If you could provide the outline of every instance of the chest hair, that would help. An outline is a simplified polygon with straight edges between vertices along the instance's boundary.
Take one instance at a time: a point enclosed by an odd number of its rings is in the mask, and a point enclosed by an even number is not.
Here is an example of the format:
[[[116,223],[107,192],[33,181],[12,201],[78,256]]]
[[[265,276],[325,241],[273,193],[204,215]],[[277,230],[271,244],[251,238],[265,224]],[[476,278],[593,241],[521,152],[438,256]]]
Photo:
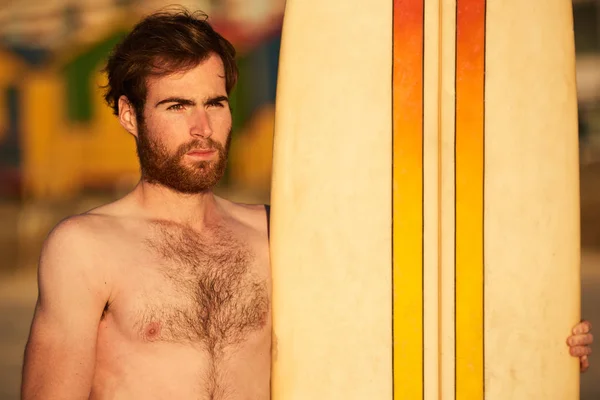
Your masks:
[[[266,325],[269,307],[269,301],[266,281],[257,274],[255,256],[248,245],[244,243],[230,231],[220,226],[211,227],[208,232],[200,233],[188,227],[168,222],[154,222],[147,243],[149,249],[159,261],[160,274],[165,278],[165,293],[173,292],[163,304],[148,306],[141,319],[142,334],[148,337],[156,336],[155,340],[202,343],[212,353],[240,343],[252,332],[261,329]],[[158,328],[148,328],[151,324],[159,324]]]

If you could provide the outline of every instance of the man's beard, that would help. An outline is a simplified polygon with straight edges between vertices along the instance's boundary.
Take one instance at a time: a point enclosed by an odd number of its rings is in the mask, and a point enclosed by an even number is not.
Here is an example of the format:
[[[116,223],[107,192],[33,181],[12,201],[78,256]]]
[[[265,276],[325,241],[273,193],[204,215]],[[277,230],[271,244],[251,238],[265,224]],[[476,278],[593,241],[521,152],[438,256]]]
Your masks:
[[[196,139],[182,145],[178,148],[174,154],[169,154],[165,146],[149,138],[145,121],[138,124],[137,152],[140,163],[143,180],[149,183],[162,185],[182,193],[191,194],[205,192],[213,189],[223,176],[225,171],[231,139],[231,131],[229,132],[225,147],[211,138]],[[210,150],[217,150],[217,160],[189,162],[189,166],[184,164],[183,160],[187,152],[195,149]]]

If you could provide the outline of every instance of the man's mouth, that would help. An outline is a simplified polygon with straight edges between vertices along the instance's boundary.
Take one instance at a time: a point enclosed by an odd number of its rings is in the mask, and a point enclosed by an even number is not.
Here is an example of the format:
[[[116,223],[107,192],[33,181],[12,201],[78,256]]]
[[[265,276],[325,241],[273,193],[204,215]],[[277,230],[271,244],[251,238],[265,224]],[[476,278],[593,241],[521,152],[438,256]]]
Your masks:
[[[191,150],[186,153],[188,156],[200,158],[206,158],[211,156],[217,151],[214,149],[194,149],[192,150]]]

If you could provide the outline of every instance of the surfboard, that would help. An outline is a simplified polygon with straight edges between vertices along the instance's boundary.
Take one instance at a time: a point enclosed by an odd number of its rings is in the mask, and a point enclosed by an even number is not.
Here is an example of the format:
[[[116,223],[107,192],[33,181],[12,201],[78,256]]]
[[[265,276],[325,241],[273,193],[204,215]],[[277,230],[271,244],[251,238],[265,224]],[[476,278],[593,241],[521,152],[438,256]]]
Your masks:
[[[575,399],[579,397],[578,360],[569,356],[565,340],[580,318],[578,145],[572,7],[570,0],[330,0],[287,0],[284,18],[276,106],[272,189],[271,259],[273,276],[273,348],[272,395],[274,400],[319,399],[470,400]]]

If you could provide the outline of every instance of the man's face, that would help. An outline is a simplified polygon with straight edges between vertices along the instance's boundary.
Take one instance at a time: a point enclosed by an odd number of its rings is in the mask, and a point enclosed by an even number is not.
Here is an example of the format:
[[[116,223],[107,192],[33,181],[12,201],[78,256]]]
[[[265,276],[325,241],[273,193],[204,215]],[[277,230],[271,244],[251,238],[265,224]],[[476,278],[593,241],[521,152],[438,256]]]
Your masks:
[[[142,118],[138,122],[138,137],[137,144],[143,179],[148,182],[162,185],[183,193],[198,193],[212,189],[222,177],[225,170],[231,135],[232,120],[226,91],[224,70],[221,58],[212,54],[208,59],[186,72],[160,77],[150,77],[147,81],[147,96]]]

